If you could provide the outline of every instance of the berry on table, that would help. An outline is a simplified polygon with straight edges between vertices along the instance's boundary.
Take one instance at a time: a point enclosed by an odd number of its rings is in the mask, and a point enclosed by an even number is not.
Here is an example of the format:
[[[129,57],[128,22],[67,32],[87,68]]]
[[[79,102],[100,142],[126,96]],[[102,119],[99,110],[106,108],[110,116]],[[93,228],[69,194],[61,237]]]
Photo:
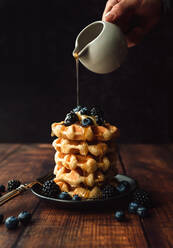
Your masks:
[[[141,206],[139,207],[138,207],[136,212],[138,216],[142,217],[143,218],[147,216],[148,214],[148,209],[146,207],[142,206]]]
[[[90,125],[93,125],[93,122],[91,118],[87,118],[83,119],[81,124],[82,124],[83,127],[86,127]]]
[[[78,116],[73,112],[71,112],[67,114],[64,121],[64,125],[67,126],[71,125],[78,121]]]
[[[53,180],[49,180],[45,182],[42,187],[42,192],[45,196],[52,197],[57,197],[60,191],[59,187]]]
[[[123,221],[125,217],[125,215],[123,211],[121,210],[117,211],[115,213],[115,219],[119,221]]]
[[[150,195],[149,192],[146,191],[142,189],[137,189],[133,194],[133,200],[136,202],[140,205],[144,206],[148,208],[152,207],[152,200]]]
[[[8,184],[7,188],[8,186],[8,191],[11,191],[15,189],[21,185],[21,182],[18,180],[10,180],[9,182],[8,180]]]
[[[79,195],[74,195],[72,198],[72,200],[77,201],[81,201],[81,197],[77,196]]]
[[[109,184],[107,184],[107,186],[106,184],[102,190],[102,198],[106,199],[110,197],[114,197],[115,196],[117,192],[115,187]]]
[[[130,202],[128,208],[128,212],[130,213],[134,213],[135,214],[137,209],[139,206],[139,204],[135,202]]]
[[[71,196],[66,192],[61,192],[58,197],[59,199],[64,200],[70,200],[71,198]]]
[[[27,225],[30,221],[32,216],[31,213],[30,213],[27,211],[23,211],[18,215],[18,219],[22,224]]]
[[[4,185],[0,185],[0,193],[6,192],[5,191],[5,186]]]
[[[80,114],[83,115],[89,115],[89,111],[87,107],[83,107],[82,109],[81,107]]]
[[[8,217],[5,221],[5,226],[8,227],[6,228],[11,230],[12,229],[16,229],[18,227],[19,221],[15,216],[12,216]]]
[[[3,217],[4,218],[3,214],[0,214],[0,225],[3,221]]]
[[[122,181],[117,185],[116,189],[119,193],[123,193],[128,191],[130,185],[129,184],[127,181]]]

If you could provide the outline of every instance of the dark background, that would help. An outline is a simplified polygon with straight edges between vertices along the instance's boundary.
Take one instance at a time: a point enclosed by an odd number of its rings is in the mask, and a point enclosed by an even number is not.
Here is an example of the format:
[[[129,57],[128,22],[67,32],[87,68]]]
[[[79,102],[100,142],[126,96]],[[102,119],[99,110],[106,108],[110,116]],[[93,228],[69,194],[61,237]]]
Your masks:
[[[100,20],[106,0],[46,1],[46,4],[40,1],[0,1],[0,142],[51,142],[50,133],[50,124],[55,121],[62,121],[65,116],[76,104],[76,91],[75,64],[72,54],[76,37],[85,26],[96,20]],[[80,66],[80,86],[81,91],[80,98],[81,105],[89,105],[94,104],[101,105],[107,120],[121,129],[121,142],[139,142],[164,143],[172,141],[171,130],[169,123],[169,101],[168,94],[172,82],[173,60],[173,35],[170,15],[162,18],[158,25],[145,39],[140,45],[130,49],[125,63],[113,73],[105,75],[97,75]]]

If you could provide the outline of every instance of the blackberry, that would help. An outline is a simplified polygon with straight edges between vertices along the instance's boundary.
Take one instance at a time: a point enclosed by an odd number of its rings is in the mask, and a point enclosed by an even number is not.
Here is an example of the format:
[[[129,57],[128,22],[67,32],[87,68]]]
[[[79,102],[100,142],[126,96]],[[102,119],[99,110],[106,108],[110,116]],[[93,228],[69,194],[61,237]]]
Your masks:
[[[78,121],[78,116],[73,112],[71,112],[67,114],[65,118],[64,123],[65,126],[69,126],[69,125],[73,124]]]
[[[138,207],[136,212],[138,216],[142,217],[143,218],[147,216],[148,214],[148,209],[146,207],[142,206],[140,207]]]
[[[102,117],[103,116],[103,112],[101,110],[98,106],[93,106],[95,107],[92,107],[90,111],[91,115],[96,116],[97,115]]]
[[[5,191],[5,186],[4,185],[0,185],[0,193],[6,192]]]
[[[66,192],[61,192],[58,197],[59,199],[66,200],[71,200],[71,196]]]
[[[121,210],[117,211],[115,213],[115,219],[119,221],[123,221],[125,217],[125,215],[123,211]]]
[[[150,194],[142,189],[137,189],[133,194],[133,200],[139,204],[140,205],[144,206],[148,208],[151,208],[152,206],[152,200]]]
[[[95,116],[96,122],[97,124],[101,126],[102,125],[104,125],[104,120],[101,116],[97,115]]]
[[[105,185],[105,186],[102,190],[102,198],[106,199],[112,197],[114,197],[116,194],[116,188],[113,186],[109,184]]]
[[[12,216],[8,217],[5,221],[5,225],[7,228],[8,229],[16,229],[18,227],[19,221],[16,217]]]
[[[82,109],[81,107],[80,114],[83,115],[89,115],[89,111],[87,107],[83,107]]]
[[[82,108],[79,104],[78,106],[73,109],[73,113],[74,111],[75,113],[80,111]]]
[[[21,182],[18,180],[11,180],[9,181],[8,182],[8,187],[7,185],[8,191],[11,191],[15,189],[21,185]]]
[[[58,196],[58,195],[60,191],[59,187],[56,184],[53,180],[49,180],[45,182],[42,187],[42,191],[43,195],[50,197],[54,197]]]
[[[83,127],[86,127],[90,125],[93,125],[93,122],[91,118],[87,118],[83,119],[81,124],[82,124]]]
[[[31,213],[30,213],[27,211],[23,211],[18,215],[18,219],[23,225],[27,225],[30,221],[32,216]]]

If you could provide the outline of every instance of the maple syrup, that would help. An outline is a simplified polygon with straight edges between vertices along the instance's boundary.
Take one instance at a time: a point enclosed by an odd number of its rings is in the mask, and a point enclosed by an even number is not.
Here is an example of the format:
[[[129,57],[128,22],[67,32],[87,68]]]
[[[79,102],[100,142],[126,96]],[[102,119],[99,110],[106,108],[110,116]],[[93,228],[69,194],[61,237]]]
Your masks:
[[[73,53],[74,59],[75,57],[76,65],[76,86],[77,100],[77,106],[79,106],[79,60],[78,53]]]

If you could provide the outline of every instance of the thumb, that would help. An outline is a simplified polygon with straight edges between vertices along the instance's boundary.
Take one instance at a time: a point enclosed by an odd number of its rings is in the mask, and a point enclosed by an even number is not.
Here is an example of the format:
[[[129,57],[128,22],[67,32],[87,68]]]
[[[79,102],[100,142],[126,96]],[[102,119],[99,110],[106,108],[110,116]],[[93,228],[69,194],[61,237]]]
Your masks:
[[[126,36],[128,47],[132,47],[138,44],[144,37],[146,33],[146,30],[144,28],[140,27],[136,27],[128,33],[127,32]]]

